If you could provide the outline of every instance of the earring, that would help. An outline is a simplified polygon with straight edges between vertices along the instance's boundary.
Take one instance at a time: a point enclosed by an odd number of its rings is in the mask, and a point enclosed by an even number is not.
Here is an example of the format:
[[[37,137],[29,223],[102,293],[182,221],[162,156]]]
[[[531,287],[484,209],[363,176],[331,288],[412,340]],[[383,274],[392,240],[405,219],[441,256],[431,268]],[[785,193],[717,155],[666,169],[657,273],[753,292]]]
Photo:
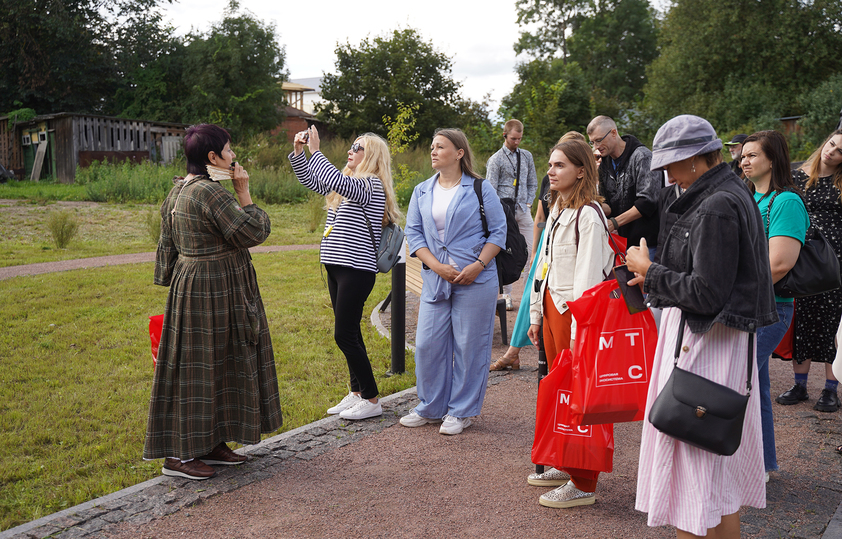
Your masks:
[[[691,167],[692,173],[694,173],[695,175],[696,171],[694,162],[691,162],[691,165],[692,169]]]

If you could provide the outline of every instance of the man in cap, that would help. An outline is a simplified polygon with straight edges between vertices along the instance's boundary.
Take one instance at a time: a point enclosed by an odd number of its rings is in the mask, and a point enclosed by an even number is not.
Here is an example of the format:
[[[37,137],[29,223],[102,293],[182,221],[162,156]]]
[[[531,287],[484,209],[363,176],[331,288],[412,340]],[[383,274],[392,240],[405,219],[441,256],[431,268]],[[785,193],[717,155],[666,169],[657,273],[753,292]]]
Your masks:
[[[514,199],[516,204],[515,215],[521,235],[523,235],[530,255],[532,250],[533,222],[531,208],[538,186],[537,175],[532,155],[528,150],[518,149],[523,136],[523,123],[516,119],[509,119],[504,126],[504,146],[489,158],[486,169],[486,178],[497,191],[499,197]],[[512,284],[502,287],[507,310],[513,310],[514,306],[511,297]]]
[[[609,116],[597,116],[588,125],[587,132],[591,145],[602,157],[599,169],[599,181],[600,193],[605,199],[603,209],[609,220],[609,231],[617,230],[620,235],[628,240],[628,247],[639,245],[641,238],[645,238],[650,248],[650,257],[654,258],[659,229],[658,200],[663,181],[661,172],[650,170],[652,154],[638,139],[631,135],[619,136],[615,122]]]
[[[744,178],[742,170],[740,166],[742,147],[743,147],[743,143],[748,136],[745,134],[738,134],[733,137],[731,141],[725,143],[730,153],[732,160],[730,163],[731,170],[741,178]]]

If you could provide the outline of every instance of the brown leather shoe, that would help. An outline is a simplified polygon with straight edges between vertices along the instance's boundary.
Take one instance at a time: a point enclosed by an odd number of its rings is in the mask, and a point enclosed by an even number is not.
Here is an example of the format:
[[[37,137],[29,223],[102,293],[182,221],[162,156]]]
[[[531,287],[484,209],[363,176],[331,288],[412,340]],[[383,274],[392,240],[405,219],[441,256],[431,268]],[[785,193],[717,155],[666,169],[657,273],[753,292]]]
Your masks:
[[[203,463],[210,465],[239,465],[248,460],[247,456],[238,454],[229,448],[226,443],[222,442],[217,446],[208,454],[199,458]]]
[[[209,466],[196,459],[184,463],[175,458],[166,458],[162,471],[164,475],[176,477],[181,477],[194,480],[203,480],[208,479],[217,475],[215,470]]]

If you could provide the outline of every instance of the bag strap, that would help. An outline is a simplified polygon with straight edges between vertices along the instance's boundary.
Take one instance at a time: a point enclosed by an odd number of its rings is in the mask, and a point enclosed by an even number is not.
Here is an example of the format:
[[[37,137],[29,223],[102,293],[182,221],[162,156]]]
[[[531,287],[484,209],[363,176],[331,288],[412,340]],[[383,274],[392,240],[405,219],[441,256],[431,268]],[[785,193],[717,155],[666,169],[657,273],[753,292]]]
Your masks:
[[[612,234],[607,227],[607,223],[602,212],[595,202],[592,202],[586,205],[594,208],[599,216],[604,228],[608,234],[609,240],[612,246],[612,250],[620,257],[624,264],[625,262],[625,256],[622,252],[614,239]],[[577,250],[578,252],[579,238],[580,237],[579,230],[579,219],[584,206],[581,206],[577,212],[575,226],[575,235]]]
[[[481,220],[484,232],[484,236],[487,238],[491,235],[488,227],[483,200],[482,193],[482,183],[484,180],[480,178],[475,178],[474,183],[474,189],[479,203],[480,215]]]
[[[515,177],[515,192],[514,199],[516,206],[518,202],[518,194],[519,186],[521,182],[520,172],[521,162],[521,155],[519,149],[517,149],[516,152],[517,165],[517,169]]]
[[[753,354],[755,334],[750,331],[747,350],[747,372],[746,385],[747,395],[750,395],[752,387],[751,382],[751,372],[754,354]],[[687,315],[685,311],[681,309],[681,315],[674,354],[674,368],[677,368],[678,359],[682,348],[684,331],[687,319]],[[691,273],[692,265],[692,255],[688,247],[688,261],[687,274]]]

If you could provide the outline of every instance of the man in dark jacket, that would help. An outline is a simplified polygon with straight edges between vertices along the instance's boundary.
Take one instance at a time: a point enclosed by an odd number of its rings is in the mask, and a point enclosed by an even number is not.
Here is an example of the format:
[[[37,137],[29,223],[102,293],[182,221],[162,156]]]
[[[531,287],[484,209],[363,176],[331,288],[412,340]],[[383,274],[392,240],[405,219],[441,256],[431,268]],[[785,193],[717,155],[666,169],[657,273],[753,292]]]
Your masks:
[[[631,135],[619,136],[615,122],[608,116],[598,116],[591,121],[586,131],[593,147],[603,157],[599,169],[599,181],[600,193],[605,199],[603,209],[609,219],[609,230],[617,230],[619,234],[628,240],[628,247],[639,245],[641,238],[645,238],[653,256],[657,245],[659,228],[658,213],[658,200],[660,189],[664,186],[662,173],[650,171],[651,153],[638,139]]]

